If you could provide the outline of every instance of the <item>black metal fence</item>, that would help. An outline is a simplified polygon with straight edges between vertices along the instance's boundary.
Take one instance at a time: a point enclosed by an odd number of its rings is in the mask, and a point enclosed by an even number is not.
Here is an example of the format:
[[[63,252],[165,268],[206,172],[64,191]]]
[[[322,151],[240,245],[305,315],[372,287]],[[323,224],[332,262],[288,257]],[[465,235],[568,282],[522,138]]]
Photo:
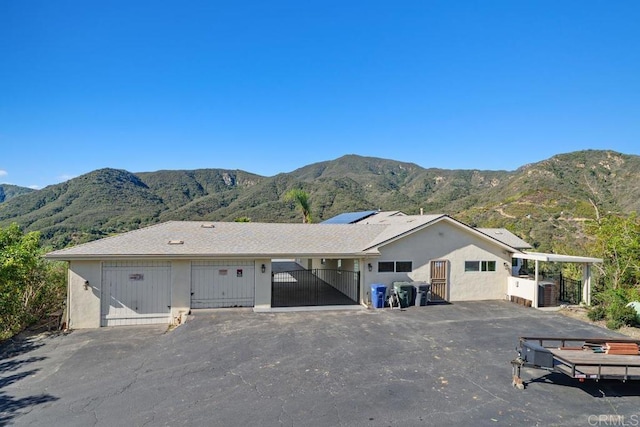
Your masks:
[[[360,286],[360,273],[355,271],[320,269],[298,270],[280,272],[272,274],[272,307],[318,306],[325,305],[350,305],[359,304]]]
[[[568,278],[561,276],[560,279],[560,288],[559,297],[560,301],[574,305],[579,304],[582,300],[582,283],[581,281]]]

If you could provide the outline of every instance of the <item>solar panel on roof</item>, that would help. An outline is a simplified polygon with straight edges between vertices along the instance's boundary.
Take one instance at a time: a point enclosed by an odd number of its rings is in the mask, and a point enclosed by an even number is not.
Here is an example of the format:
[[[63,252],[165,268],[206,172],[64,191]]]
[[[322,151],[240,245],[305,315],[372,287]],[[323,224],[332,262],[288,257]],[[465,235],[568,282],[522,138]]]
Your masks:
[[[353,212],[343,213],[328,219],[321,223],[328,224],[350,224],[359,221],[372,215],[378,212],[375,210],[370,211]]]

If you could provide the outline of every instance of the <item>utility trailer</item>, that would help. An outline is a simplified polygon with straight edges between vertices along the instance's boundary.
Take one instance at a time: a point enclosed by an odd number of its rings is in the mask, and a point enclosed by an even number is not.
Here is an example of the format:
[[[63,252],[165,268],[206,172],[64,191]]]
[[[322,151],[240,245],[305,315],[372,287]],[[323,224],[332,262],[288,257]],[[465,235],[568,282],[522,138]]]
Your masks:
[[[615,338],[567,338],[519,337],[518,358],[511,361],[512,369],[513,386],[519,389],[524,389],[524,383],[521,377],[521,369],[525,367],[538,369],[565,374],[582,382],[588,379],[597,381],[601,379],[617,379],[625,382],[629,380],[640,380],[640,355],[638,351],[640,340]]]

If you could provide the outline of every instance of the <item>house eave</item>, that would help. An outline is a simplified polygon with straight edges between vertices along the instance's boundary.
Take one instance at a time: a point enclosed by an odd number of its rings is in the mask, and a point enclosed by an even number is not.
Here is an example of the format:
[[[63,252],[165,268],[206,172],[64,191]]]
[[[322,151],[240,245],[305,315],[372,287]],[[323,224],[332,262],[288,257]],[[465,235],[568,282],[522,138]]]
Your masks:
[[[162,259],[166,260],[189,259],[265,259],[294,258],[316,258],[339,259],[353,259],[368,258],[380,256],[379,251],[364,251],[366,252],[344,253],[247,253],[243,254],[233,253],[197,253],[175,254],[78,254],[71,255],[67,254],[49,254],[45,255],[45,259],[60,261],[86,261],[126,259]]]
[[[520,253],[514,253],[512,257],[517,258],[531,260],[547,262],[563,262],[586,263],[603,263],[603,259],[590,257],[578,256],[555,254],[548,253],[528,252],[522,252]]]

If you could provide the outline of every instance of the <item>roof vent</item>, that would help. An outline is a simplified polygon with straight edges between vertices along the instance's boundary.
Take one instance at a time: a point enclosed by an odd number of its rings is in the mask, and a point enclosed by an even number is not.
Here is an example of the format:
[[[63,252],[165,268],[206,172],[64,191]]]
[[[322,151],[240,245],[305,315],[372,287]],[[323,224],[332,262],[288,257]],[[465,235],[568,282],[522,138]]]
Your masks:
[[[170,245],[180,245],[184,244],[184,241],[182,240],[169,240],[168,243]]]
[[[215,225],[213,224],[206,223],[208,224],[201,224],[201,228],[215,228]]]

